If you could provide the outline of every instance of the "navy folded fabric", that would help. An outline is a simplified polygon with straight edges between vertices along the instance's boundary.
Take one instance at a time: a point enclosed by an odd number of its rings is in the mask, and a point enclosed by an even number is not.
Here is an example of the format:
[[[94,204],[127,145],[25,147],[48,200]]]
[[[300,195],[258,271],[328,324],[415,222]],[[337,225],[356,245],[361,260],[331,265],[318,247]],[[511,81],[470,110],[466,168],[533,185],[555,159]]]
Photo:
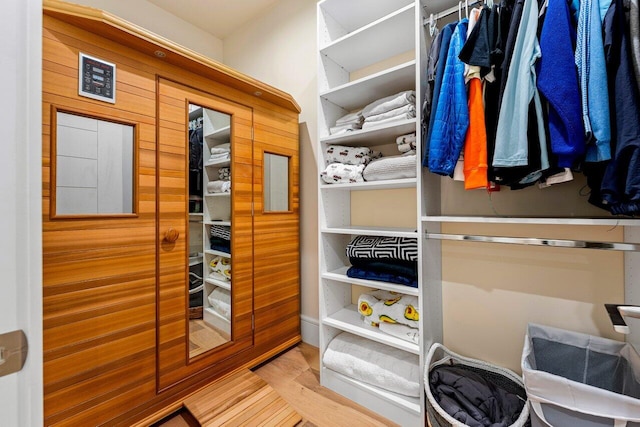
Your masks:
[[[347,271],[347,277],[380,281],[391,283],[399,284],[415,288],[418,287],[417,279],[413,278],[391,273],[379,272],[364,269],[352,266]]]
[[[417,262],[413,261],[408,261],[393,259],[358,258],[353,257],[349,258],[351,264],[355,267],[376,272],[394,274],[414,279],[417,279]]]

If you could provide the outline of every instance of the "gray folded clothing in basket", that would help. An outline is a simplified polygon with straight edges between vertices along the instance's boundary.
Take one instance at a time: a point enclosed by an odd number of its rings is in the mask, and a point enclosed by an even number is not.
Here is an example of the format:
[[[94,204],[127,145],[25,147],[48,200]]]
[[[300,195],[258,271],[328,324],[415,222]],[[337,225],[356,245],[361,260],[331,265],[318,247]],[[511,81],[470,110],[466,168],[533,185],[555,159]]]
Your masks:
[[[439,343],[435,343],[431,347],[426,359],[424,377],[425,390],[427,399],[427,416],[430,427],[458,427],[462,426],[477,427],[522,427],[529,425],[529,410],[527,397],[522,380],[518,375],[508,369],[479,360],[469,358],[456,354]]]

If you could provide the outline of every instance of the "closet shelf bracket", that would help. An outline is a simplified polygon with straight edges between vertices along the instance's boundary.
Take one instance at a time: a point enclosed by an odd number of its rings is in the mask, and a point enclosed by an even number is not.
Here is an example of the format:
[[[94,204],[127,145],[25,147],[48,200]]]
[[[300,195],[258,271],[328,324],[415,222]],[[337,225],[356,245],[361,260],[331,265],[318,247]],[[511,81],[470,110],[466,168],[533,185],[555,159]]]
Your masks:
[[[454,234],[434,233],[425,233],[425,239],[441,240],[462,241],[489,243],[497,243],[536,246],[543,246],[569,248],[594,249],[604,250],[627,251],[627,252],[640,251],[640,244],[636,243],[608,242],[602,242],[560,239],[553,239],[520,237],[490,236],[474,235]]]

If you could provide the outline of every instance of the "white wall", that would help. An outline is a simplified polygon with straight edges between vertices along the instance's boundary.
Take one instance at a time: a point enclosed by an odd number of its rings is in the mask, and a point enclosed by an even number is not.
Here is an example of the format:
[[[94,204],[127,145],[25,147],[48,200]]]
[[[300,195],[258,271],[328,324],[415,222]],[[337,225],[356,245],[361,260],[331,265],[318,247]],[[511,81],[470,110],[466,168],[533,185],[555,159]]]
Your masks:
[[[71,2],[101,9],[107,11],[128,21],[155,33],[167,39],[218,61],[222,61],[223,55],[223,44],[221,40],[157,6],[145,0],[68,0]]]
[[[5,0],[0,17],[0,89],[0,138],[2,142],[2,154],[0,158],[0,219],[3,225],[3,234],[0,240],[0,270],[3,274],[0,289],[0,334],[21,328],[26,333],[29,344],[29,352],[25,367],[18,373],[0,377],[0,424],[10,426],[42,426],[42,329],[41,200],[41,28],[42,5],[40,0]]]
[[[316,0],[282,0],[257,19],[228,36],[224,41],[224,63],[242,72],[291,94],[301,107],[300,122],[300,172],[301,240],[301,308],[303,320],[317,322],[318,315],[317,186],[318,175],[316,163],[317,131],[317,98],[316,31]],[[314,338],[305,333],[314,327],[307,322],[303,322],[303,339],[312,343]]]

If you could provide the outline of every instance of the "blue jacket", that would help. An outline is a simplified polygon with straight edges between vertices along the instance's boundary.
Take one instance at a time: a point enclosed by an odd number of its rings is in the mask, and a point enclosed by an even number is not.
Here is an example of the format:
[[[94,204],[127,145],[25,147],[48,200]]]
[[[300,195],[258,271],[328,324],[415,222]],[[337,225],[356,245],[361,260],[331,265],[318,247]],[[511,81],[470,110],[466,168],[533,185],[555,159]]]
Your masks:
[[[434,85],[428,129],[423,154],[423,166],[428,167],[429,147],[435,120],[435,112],[437,108],[446,62],[448,51],[450,44],[451,38],[457,24],[458,23],[450,23],[443,28],[440,34],[441,39],[436,69],[435,80]]]
[[[629,42],[625,30],[625,20],[622,0],[614,0],[605,18],[604,24],[605,34],[605,50],[609,80],[613,129],[613,137],[612,158],[605,171],[601,187],[602,196],[606,205],[613,214],[624,215],[640,215],[640,101],[629,53]]]
[[[452,36],[449,48],[437,106],[435,113],[433,129],[430,136],[428,165],[431,172],[443,175],[452,175],[463,146],[469,122],[469,114],[464,76],[464,64],[458,57],[466,39],[468,19],[464,18],[458,23]]]
[[[573,27],[569,7],[565,0],[549,0],[546,15],[540,37],[541,57],[537,65],[537,86],[540,92],[549,101],[549,110],[548,115],[550,143],[552,152],[556,155],[559,167],[568,168],[572,167],[576,159],[584,153],[585,149],[584,125],[582,119],[581,98],[576,70],[574,62],[574,46],[576,38],[576,33]]]

